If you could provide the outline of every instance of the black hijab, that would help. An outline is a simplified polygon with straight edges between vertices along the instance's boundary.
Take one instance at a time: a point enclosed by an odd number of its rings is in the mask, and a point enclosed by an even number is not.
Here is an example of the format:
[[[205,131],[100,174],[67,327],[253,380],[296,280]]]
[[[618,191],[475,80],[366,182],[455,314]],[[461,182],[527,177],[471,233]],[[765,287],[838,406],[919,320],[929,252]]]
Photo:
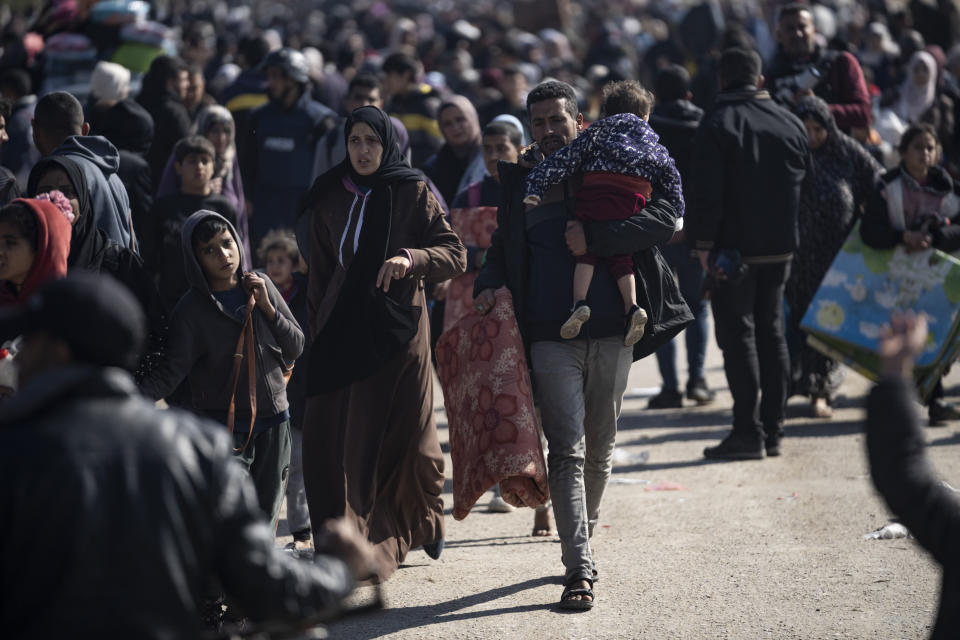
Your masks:
[[[94,218],[89,188],[84,173],[77,163],[70,158],[59,156],[49,156],[40,160],[31,170],[28,180],[28,193],[31,197],[36,196],[40,178],[53,168],[62,169],[72,184],[79,203],[79,211],[75,211],[76,220],[72,228],[70,251],[68,258],[68,267],[79,267],[92,270],[99,270],[103,252],[109,243],[107,237],[97,226]]]
[[[400,152],[393,123],[385,112],[373,106],[366,106],[353,111],[345,123],[344,134],[347,138],[356,123],[365,123],[376,133],[383,147],[382,162],[375,173],[365,176],[357,175],[348,155],[342,163],[316,180],[307,199],[311,204],[328,188],[337,188],[329,181],[347,176],[359,186],[371,189],[356,254],[351,261],[334,306],[323,328],[314,340],[308,365],[308,395],[330,392],[371,376],[409,343],[417,333],[422,309],[411,304],[417,283],[409,279],[394,282],[387,295],[374,286],[377,274],[388,255],[394,212],[394,186],[401,182],[425,180],[420,172],[411,168]]]

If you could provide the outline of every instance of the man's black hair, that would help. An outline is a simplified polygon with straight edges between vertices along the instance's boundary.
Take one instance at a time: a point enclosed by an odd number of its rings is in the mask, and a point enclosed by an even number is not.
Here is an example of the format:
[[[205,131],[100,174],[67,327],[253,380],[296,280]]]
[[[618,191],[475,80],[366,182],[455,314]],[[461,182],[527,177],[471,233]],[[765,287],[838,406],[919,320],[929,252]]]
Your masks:
[[[640,117],[648,116],[654,102],[653,95],[638,82],[630,80],[623,80],[606,84],[602,90],[603,103],[601,109],[603,117],[626,113],[634,114]]]
[[[162,55],[155,58],[151,64],[147,74],[152,82],[164,85],[171,79],[177,79],[182,71],[188,71],[188,65],[181,58],[166,55]]]
[[[62,91],[58,91],[47,94],[38,101],[35,108],[34,119],[41,130],[62,139],[81,134],[84,121],[84,117],[82,105],[72,94]]]
[[[655,79],[654,90],[657,99],[660,103],[671,102],[685,99],[690,90],[690,76],[687,70],[681,65],[675,64],[671,64],[660,70]]]
[[[183,163],[187,156],[204,154],[209,155],[212,160],[216,158],[216,151],[212,143],[206,137],[199,135],[192,135],[183,138],[177,142],[174,148],[174,156],[177,163]]]
[[[500,121],[488,123],[483,131],[483,137],[490,136],[495,136],[502,135],[507,136],[511,143],[519,150],[522,145],[523,135],[521,131],[514,125],[508,122]]]
[[[777,13],[777,25],[786,17],[798,14],[802,12],[812,13],[810,5],[802,2],[791,2],[780,7]]]
[[[392,54],[385,59],[382,66],[383,73],[389,73],[393,72],[401,74],[409,72],[411,81],[417,80],[420,69],[420,64],[418,60],[409,54],[401,52],[397,52]]]
[[[196,251],[200,245],[209,241],[221,232],[225,232],[229,234],[233,237],[228,223],[218,217],[211,216],[206,218],[195,227],[191,236],[191,242],[193,250]]]
[[[579,112],[577,97],[573,88],[567,83],[555,80],[548,80],[539,84],[529,92],[526,100],[528,113],[532,105],[548,100],[561,99],[565,102],[565,109],[575,120]]]
[[[37,251],[39,237],[37,219],[36,215],[32,209],[24,203],[18,202],[14,202],[0,208],[0,223],[6,223],[13,227],[17,233],[24,237],[31,246],[34,253]]]
[[[503,67],[503,76],[506,77],[508,76],[523,75],[523,71],[519,65],[515,64],[511,64]]]
[[[8,69],[0,73],[0,92],[8,92],[19,98],[30,95],[32,91],[32,83],[31,78],[28,72],[22,69]]]
[[[247,68],[253,68],[259,66],[270,50],[270,46],[268,41],[261,35],[246,37],[240,44],[240,53]]]
[[[5,120],[10,118],[12,111],[12,106],[9,100],[4,99],[0,98],[0,117],[4,118]]]
[[[360,87],[368,89],[374,89],[382,93],[382,84],[380,80],[375,74],[367,73],[358,73],[350,80],[348,87],[348,95],[356,87]]]
[[[742,48],[732,48],[724,51],[721,57],[719,71],[722,89],[742,87],[756,84],[758,78],[761,74],[762,62],[758,53],[753,50]]]

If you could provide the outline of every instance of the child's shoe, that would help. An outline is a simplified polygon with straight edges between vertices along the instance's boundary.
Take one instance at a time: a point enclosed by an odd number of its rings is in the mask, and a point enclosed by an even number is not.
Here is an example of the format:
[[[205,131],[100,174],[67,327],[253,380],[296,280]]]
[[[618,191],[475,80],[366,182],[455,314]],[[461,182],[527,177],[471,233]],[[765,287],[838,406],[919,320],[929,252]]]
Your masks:
[[[625,315],[626,321],[626,325],[624,343],[625,346],[633,346],[643,337],[647,320],[647,315],[645,311],[637,305],[633,305],[630,310]]]
[[[572,339],[577,337],[581,331],[582,325],[590,319],[591,311],[584,300],[582,300],[576,303],[569,318],[561,327],[560,333],[562,338],[567,339]]]

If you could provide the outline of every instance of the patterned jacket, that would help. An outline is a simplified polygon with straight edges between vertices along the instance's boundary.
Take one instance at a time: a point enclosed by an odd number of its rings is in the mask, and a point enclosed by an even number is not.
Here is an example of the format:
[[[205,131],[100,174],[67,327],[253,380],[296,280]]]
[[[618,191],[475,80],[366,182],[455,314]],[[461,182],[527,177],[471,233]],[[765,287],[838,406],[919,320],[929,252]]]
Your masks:
[[[633,114],[624,113],[615,115],[596,121],[565,147],[552,154],[531,171],[527,178],[527,196],[541,197],[547,188],[565,180],[578,171],[593,172],[608,172],[642,177],[650,181],[654,189],[663,194],[681,217],[685,214],[681,178],[674,161],[665,147],[659,143],[659,137],[645,120]]]

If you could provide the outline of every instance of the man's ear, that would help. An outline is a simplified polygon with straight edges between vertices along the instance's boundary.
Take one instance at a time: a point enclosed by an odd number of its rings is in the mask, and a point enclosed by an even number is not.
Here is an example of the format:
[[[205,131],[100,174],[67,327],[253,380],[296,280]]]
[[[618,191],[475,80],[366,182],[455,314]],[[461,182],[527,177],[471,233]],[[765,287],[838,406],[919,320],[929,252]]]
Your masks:
[[[765,82],[765,78],[761,73],[758,77],[757,82],[757,88],[759,89],[763,89]]]
[[[582,132],[583,128],[583,121],[584,121],[582,113],[578,113],[576,119],[577,132]]]
[[[689,101],[692,100],[693,96],[692,92],[688,91],[687,91],[685,95],[685,100]]]
[[[182,163],[175,161],[173,166],[175,171],[178,176],[182,176]]]
[[[84,136],[88,136],[90,131],[90,125],[88,122],[84,122],[81,127],[81,135]]]

